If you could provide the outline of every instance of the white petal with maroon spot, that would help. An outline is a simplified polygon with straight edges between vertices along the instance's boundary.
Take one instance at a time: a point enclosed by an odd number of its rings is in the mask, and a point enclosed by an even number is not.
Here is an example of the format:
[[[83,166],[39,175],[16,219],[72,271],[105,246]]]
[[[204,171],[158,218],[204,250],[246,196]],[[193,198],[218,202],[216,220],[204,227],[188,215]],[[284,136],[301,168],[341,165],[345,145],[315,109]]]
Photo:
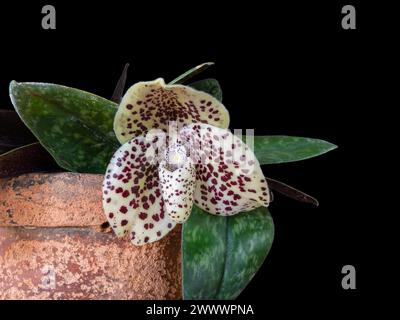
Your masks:
[[[151,146],[151,142],[147,141],[144,137],[138,137],[126,143],[119,148],[113,156],[107,169],[103,186],[103,206],[107,219],[117,236],[122,236],[131,232],[132,242],[137,245],[140,245],[158,240],[167,234],[176,224],[165,212],[165,207],[160,188],[158,173],[158,164],[150,163],[146,157],[146,153]]]
[[[261,206],[268,206],[270,199],[270,195],[267,183],[258,161],[250,148],[238,138],[233,135],[230,131],[218,128],[205,124],[193,124],[187,126],[181,130],[180,134],[183,141],[190,145],[191,152],[190,156],[192,160],[196,165],[197,182],[194,197],[194,202],[201,208],[210,213],[218,215],[233,215],[241,212],[248,211]]]
[[[114,120],[114,130],[119,142],[124,143],[133,138],[144,134],[151,129],[160,129],[167,132],[169,121],[175,121],[179,124],[202,123],[207,123],[218,127],[225,128],[229,127],[229,114],[222,103],[207,93],[182,85],[166,85],[163,79],[160,78],[153,81],[136,83],[125,94],[119,107]]]
[[[165,162],[162,162],[159,167],[159,175],[162,193],[168,215],[176,222],[181,223],[185,222],[188,218],[191,212],[193,203],[193,197],[196,181],[196,174],[194,166],[188,158],[186,162],[182,167],[177,168],[173,171],[168,170]]]

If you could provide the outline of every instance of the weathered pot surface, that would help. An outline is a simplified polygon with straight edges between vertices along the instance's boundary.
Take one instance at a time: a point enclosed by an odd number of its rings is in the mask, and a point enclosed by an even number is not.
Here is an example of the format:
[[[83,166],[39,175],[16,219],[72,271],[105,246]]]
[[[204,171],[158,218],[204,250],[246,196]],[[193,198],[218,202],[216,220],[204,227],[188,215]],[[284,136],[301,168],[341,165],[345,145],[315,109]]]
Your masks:
[[[0,179],[0,299],[181,299],[181,273],[180,228],[176,228],[160,241],[140,247],[132,245],[128,239],[118,239],[108,227],[102,210],[101,193],[102,175],[67,173],[56,173],[46,174],[40,173]]]

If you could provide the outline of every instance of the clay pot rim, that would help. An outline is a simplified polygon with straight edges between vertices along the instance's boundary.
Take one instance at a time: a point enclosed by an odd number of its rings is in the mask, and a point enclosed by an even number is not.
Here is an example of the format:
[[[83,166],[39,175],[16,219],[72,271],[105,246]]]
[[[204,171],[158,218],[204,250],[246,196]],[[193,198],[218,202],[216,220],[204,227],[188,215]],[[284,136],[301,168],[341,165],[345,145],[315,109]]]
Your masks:
[[[0,215],[0,226],[19,227],[17,226],[40,227],[73,227],[100,226],[106,223],[106,218],[103,212],[102,203],[102,191],[103,175],[99,174],[67,172],[33,172],[4,178],[0,178],[0,212],[6,212],[8,216]]]

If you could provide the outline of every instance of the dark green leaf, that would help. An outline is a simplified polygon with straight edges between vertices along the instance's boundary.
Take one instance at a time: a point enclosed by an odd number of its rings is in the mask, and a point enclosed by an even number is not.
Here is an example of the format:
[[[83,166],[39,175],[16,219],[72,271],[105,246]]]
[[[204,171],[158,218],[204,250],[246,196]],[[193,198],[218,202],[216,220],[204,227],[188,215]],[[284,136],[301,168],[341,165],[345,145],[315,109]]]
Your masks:
[[[191,69],[187,71],[181,75],[170,82],[168,84],[172,85],[173,84],[182,84],[201,72],[207,69],[215,63],[212,62],[206,62]]]
[[[29,130],[24,124],[21,120],[16,112],[12,110],[0,110],[0,154],[24,145],[32,143],[36,141],[36,139]]]
[[[318,200],[311,196],[295,188],[277,180],[266,177],[267,182],[270,189],[278,192],[288,197],[298,201],[312,204],[316,206],[320,205],[319,204]]]
[[[60,166],[70,171],[90,173],[104,173],[107,165],[115,150],[120,146],[113,132],[113,122],[117,107],[115,103],[87,92],[54,84],[32,83],[18,83],[14,81],[10,85],[10,94],[15,108],[22,119],[42,144],[55,159]]]
[[[215,79],[205,79],[187,85],[198,90],[203,91],[211,95],[217,99],[217,100],[222,101],[222,91],[218,81]]]
[[[61,170],[52,157],[40,143],[36,142],[10,151],[0,156],[0,178],[6,178],[27,173],[40,172],[52,172],[61,171]]]
[[[123,70],[121,75],[114,90],[111,100],[112,101],[119,104],[121,102],[124,92],[127,76],[127,72],[129,67],[129,63],[126,63]]]
[[[338,147],[333,144],[323,140],[308,138],[285,136],[254,136],[254,151],[257,158],[261,164],[273,164],[298,161],[318,156]]]
[[[229,217],[215,216],[207,213],[195,206],[189,219],[183,226],[182,240],[183,278],[183,285],[184,299],[235,299],[250,281],[262,264],[270,249],[274,238],[274,227],[272,218],[265,207],[261,207],[250,212],[244,213]]]

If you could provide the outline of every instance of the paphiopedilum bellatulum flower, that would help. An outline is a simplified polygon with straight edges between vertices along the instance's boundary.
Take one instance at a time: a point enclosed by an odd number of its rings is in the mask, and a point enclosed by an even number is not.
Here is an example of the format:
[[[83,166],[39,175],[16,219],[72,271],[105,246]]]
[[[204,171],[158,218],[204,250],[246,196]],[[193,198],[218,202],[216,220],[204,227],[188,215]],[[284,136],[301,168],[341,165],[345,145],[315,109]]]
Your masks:
[[[108,220],[115,233],[120,237],[130,233],[133,244],[140,245],[158,240],[167,234],[176,224],[186,222],[191,212],[193,203],[211,214],[224,216],[237,214],[262,206],[268,206],[270,197],[267,183],[259,164],[252,150],[228,130],[229,116],[224,106],[210,95],[181,85],[165,85],[162,79],[151,82],[141,82],[130,88],[122,100],[114,122],[114,130],[122,145],[113,156],[107,169],[103,186],[103,206]]]

